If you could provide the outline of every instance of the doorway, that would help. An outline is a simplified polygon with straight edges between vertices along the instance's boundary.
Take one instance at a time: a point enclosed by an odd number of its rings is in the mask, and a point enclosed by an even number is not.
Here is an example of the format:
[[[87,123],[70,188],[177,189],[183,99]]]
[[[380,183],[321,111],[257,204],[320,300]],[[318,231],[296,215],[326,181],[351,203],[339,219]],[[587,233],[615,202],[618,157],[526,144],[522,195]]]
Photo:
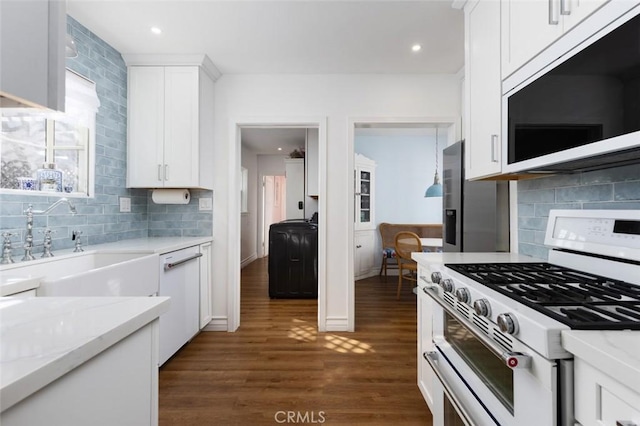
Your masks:
[[[319,213],[318,228],[318,327],[323,332],[325,312],[324,306],[325,294],[325,274],[326,254],[325,217],[322,213],[325,208],[326,200],[321,197],[326,187],[325,178],[326,146],[326,118],[295,118],[290,120],[257,122],[251,119],[246,121],[242,120],[234,122],[236,146],[230,154],[230,160],[235,166],[236,174],[240,175],[241,168],[246,167],[249,171],[249,182],[254,182],[253,191],[249,187],[249,196],[255,201],[254,211],[260,211],[253,219],[248,217],[251,213],[251,206],[247,215],[237,215],[240,219],[237,223],[231,224],[230,229],[238,229],[237,235],[234,239],[242,251],[242,243],[247,240],[242,231],[246,222],[255,235],[249,238],[256,247],[254,251],[257,259],[258,245],[268,245],[268,227],[261,211],[263,204],[262,176],[280,176],[268,165],[264,167],[258,172],[258,161],[256,152],[248,153],[243,142],[244,134],[256,131],[276,131],[286,129],[317,129],[318,139],[317,156],[318,166],[317,170],[319,194],[316,198],[317,206],[315,210]],[[227,300],[230,306],[227,330],[233,331],[240,326],[240,273],[241,265],[245,262],[232,263],[237,265],[235,271],[231,272],[229,292]],[[275,202],[276,186],[280,186],[279,190],[284,192],[286,186],[283,181],[276,178],[273,181]],[[288,148],[283,148],[280,154],[281,159],[292,151]],[[283,205],[286,196],[279,200]],[[246,162],[253,162],[253,167]],[[259,153],[266,156],[270,153]],[[260,254],[265,253],[260,248]],[[276,217],[271,217],[274,222]],[[256,157],[249,159],[251,155]],[[237,195],[240,191],[234,191]],[[239,261],[243,258],[241,254]]]

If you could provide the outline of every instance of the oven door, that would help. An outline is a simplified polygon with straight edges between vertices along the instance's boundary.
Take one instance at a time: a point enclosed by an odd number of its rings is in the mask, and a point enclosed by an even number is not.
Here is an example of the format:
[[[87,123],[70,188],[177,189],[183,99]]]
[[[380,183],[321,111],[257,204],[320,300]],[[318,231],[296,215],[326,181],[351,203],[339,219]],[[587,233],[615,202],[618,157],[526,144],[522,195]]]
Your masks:
[[[557,363],[548,360],[526,347],[518,346],[508,351],[478,331],[453,309],[448,310],[439,302],[434,305],[433,339],[435,350],[423,354],[440,381],[443,388],[451,396],[450,401],[465,423],[473,425],[483,425],[487,424],[528,426],[549,425],[559,425],[558,416],[558,376]],[[508,367],[507,362],[515,356],[519,362],[519,368]]]

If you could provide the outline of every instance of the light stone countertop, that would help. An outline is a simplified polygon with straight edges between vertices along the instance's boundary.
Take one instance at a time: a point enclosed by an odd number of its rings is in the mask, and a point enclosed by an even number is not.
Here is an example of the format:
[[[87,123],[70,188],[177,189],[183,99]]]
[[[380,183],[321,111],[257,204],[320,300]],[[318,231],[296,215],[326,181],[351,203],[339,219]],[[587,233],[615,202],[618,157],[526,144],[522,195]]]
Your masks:
[[[0,411],[3,411],[36,392],[157,318],[169,308],[169,297],[106,297],[84,298],[15,298],[8,297],[0,299]]]
[[[192,246],[212,242],[213,237],[149,237],[123,240],[117,242],[94,245],[83,245],[84,254],[94,252],[147,253],[151,254],[155,253],[162,254]],[[54,257],[48,258],[38,258],[32,261],[24,262],[16,262],[12,264],[0,265],[0,296],[5,296],[37,288],[42,280],[43,276],[34,276],[26,267],[43,263],[55,261],[59,259],[76,256],[72,248],[58,251],[54,250]]]
[[[614,379],[632,389],[637,389],[640,379],[640,331],[624,330],[617,331],[607,330],[602,331],[596,330],[568,330],[562,332],[562,345],[566,350]]]
[[[422,266],[427,267],[435,265],[441,265],[447,263],[494,263],[517,262],[547,262],[545,260],[516,253],[506,252],[489,252],[485,253],[465,252],[425,253],[417,253],[412,253],[412,259]]]

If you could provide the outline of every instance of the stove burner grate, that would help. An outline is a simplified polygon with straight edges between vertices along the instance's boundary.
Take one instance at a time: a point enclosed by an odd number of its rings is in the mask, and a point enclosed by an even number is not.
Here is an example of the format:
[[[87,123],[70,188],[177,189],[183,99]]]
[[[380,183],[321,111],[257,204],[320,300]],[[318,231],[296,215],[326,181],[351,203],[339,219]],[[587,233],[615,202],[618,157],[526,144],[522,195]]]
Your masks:
[[[473,280],[559,321],[575,329],[629,329],[640,330],[640,286],[547,263],[498,263],[494,264],[446,264],[445,266]]]

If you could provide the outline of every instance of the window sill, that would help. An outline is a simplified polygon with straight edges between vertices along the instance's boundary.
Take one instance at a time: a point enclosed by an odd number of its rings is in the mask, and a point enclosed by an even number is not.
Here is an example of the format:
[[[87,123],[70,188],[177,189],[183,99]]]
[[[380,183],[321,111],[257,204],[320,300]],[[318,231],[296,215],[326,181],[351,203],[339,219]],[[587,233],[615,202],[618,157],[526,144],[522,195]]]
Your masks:
[[[33,196],[58,197],[60,198],[64,197],[71,198],[92,198],[88,194],[79,192],[73,192],[69,193],[63,192],[54,192],[42,191],[26,190],[10,189],[0,188],[0,195],[10,195]]]

